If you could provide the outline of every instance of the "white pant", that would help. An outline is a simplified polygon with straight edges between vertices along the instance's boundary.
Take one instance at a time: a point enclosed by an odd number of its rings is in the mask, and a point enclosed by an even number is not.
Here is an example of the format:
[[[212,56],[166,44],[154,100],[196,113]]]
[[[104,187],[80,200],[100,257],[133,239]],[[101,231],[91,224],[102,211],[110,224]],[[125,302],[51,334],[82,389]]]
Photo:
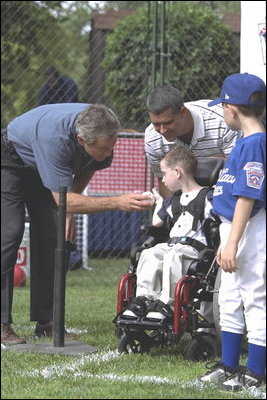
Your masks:
[[[266,211],[262,210],[249,220],[239,244],[237,255],[237,261],[238,271],[233,273],[229,273],[222,271],[221,280],[221,286],[219,292],[220,318],[221,330],[240,334],[244,333],[246,324],[248,339],[249,343],[264,346],[266,345],[266,246]],[[231,228],[231,222],[223,222],[220,226],[221,245],[224,247],[228,238]]]
[[[166,243],[161,243],[151,248],[143,250],[140,257],[137,268],[137,287],[136,296],[145,296],[149,299],[154,301],[158,299],[171,306],[174,304],[174,293],[177,282],[181,277],[185,275],[189,267],[198,257],[198,252],[190,246],[178,244],[170,246]],[[202,302],[200,312],[209,322],[213,321],[212,302]]]

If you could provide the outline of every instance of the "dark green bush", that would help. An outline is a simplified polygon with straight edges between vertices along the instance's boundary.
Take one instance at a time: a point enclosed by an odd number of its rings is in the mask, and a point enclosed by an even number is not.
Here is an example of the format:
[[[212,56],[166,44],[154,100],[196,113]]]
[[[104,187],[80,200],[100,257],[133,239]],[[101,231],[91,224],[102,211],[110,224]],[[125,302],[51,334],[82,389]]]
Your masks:
[[[171,2],[172,4],[166,10],[165,41],[166,45],[164,51],[167,55],[165,63],[165,83],[175,86],[183,92],[185,101],[190,101],[218,96],[222,82],[226,76],[232,73],[239,72],[239,41],[223,22],[221,17],[208,6],[189,2]],[[146,6],[138,10],[136,14],[128,16],[119,22],[112,33],[106,38],[105,57],[102,64],[106,73],[106,94],[112,107],[118,114],[124,126],[143,130],[148,123],[145,109],[146,97],[148,93],[152,88],[152,12]],[[160,84],[159,47],[156,59],[156,86]],[[160,43],[160,37],[158,36],[158,47]],[[158,24],[160,30],[160,20]]]

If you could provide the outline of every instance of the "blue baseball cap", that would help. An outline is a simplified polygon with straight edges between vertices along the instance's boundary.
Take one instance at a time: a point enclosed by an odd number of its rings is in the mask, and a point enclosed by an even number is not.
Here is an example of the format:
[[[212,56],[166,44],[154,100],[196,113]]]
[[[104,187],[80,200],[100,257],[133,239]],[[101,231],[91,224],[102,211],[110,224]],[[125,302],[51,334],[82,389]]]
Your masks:
[[[220,103],[224,103],[240,105],[256,106],[260,105],[265,105],[266,101],[265,92],[266,94],[266,88],[265,84],[263,80],[257,76],[251,74],[245,73],[239,73],[228,76],[224,81],[221,90],[220,97],[208,103],[208,106],[212,106]],[[263,95],[264,100],[261,102],[250,101],[250,96],[257,91],[263,92],[264,96]]]

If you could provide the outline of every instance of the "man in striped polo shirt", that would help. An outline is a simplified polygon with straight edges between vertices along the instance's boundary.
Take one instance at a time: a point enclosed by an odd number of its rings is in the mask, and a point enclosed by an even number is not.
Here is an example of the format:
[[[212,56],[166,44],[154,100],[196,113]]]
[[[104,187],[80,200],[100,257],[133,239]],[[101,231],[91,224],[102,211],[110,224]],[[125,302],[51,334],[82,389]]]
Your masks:
[[[231,131],[224,121],[222,105],[217,105],[212,107],[208,107],[209,100],[201,100],[184,103],[182,93],[177,89],[170,86],[159,86],[152,91],[148,96],[147,101],[147,109],[151,122],[145,132],[145,152],[154,174],[158,178],[159,184],[159,192],[166,198],[171,194],[162,182],[162,175],[160,169],[160,161],[163,155],[175,146],[185,146],[190,148],[196,157],[221,157],[226,158],[229,154],[234,146],[237,138],[242,135],[241,131]]]

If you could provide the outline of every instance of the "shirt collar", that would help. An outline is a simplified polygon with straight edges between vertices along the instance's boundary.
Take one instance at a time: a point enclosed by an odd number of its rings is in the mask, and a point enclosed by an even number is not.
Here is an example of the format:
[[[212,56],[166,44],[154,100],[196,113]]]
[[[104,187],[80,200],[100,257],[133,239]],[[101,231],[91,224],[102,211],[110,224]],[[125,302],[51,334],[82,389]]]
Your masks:
[[[194,129],[192,138],[191,143],[191,145],[193,145],[198,141],[196,140],[205,136],[204,127],[204,123],[202,115],[189,103],[185,103],[185,107],[189,110],[192,116],[194,124]]]

